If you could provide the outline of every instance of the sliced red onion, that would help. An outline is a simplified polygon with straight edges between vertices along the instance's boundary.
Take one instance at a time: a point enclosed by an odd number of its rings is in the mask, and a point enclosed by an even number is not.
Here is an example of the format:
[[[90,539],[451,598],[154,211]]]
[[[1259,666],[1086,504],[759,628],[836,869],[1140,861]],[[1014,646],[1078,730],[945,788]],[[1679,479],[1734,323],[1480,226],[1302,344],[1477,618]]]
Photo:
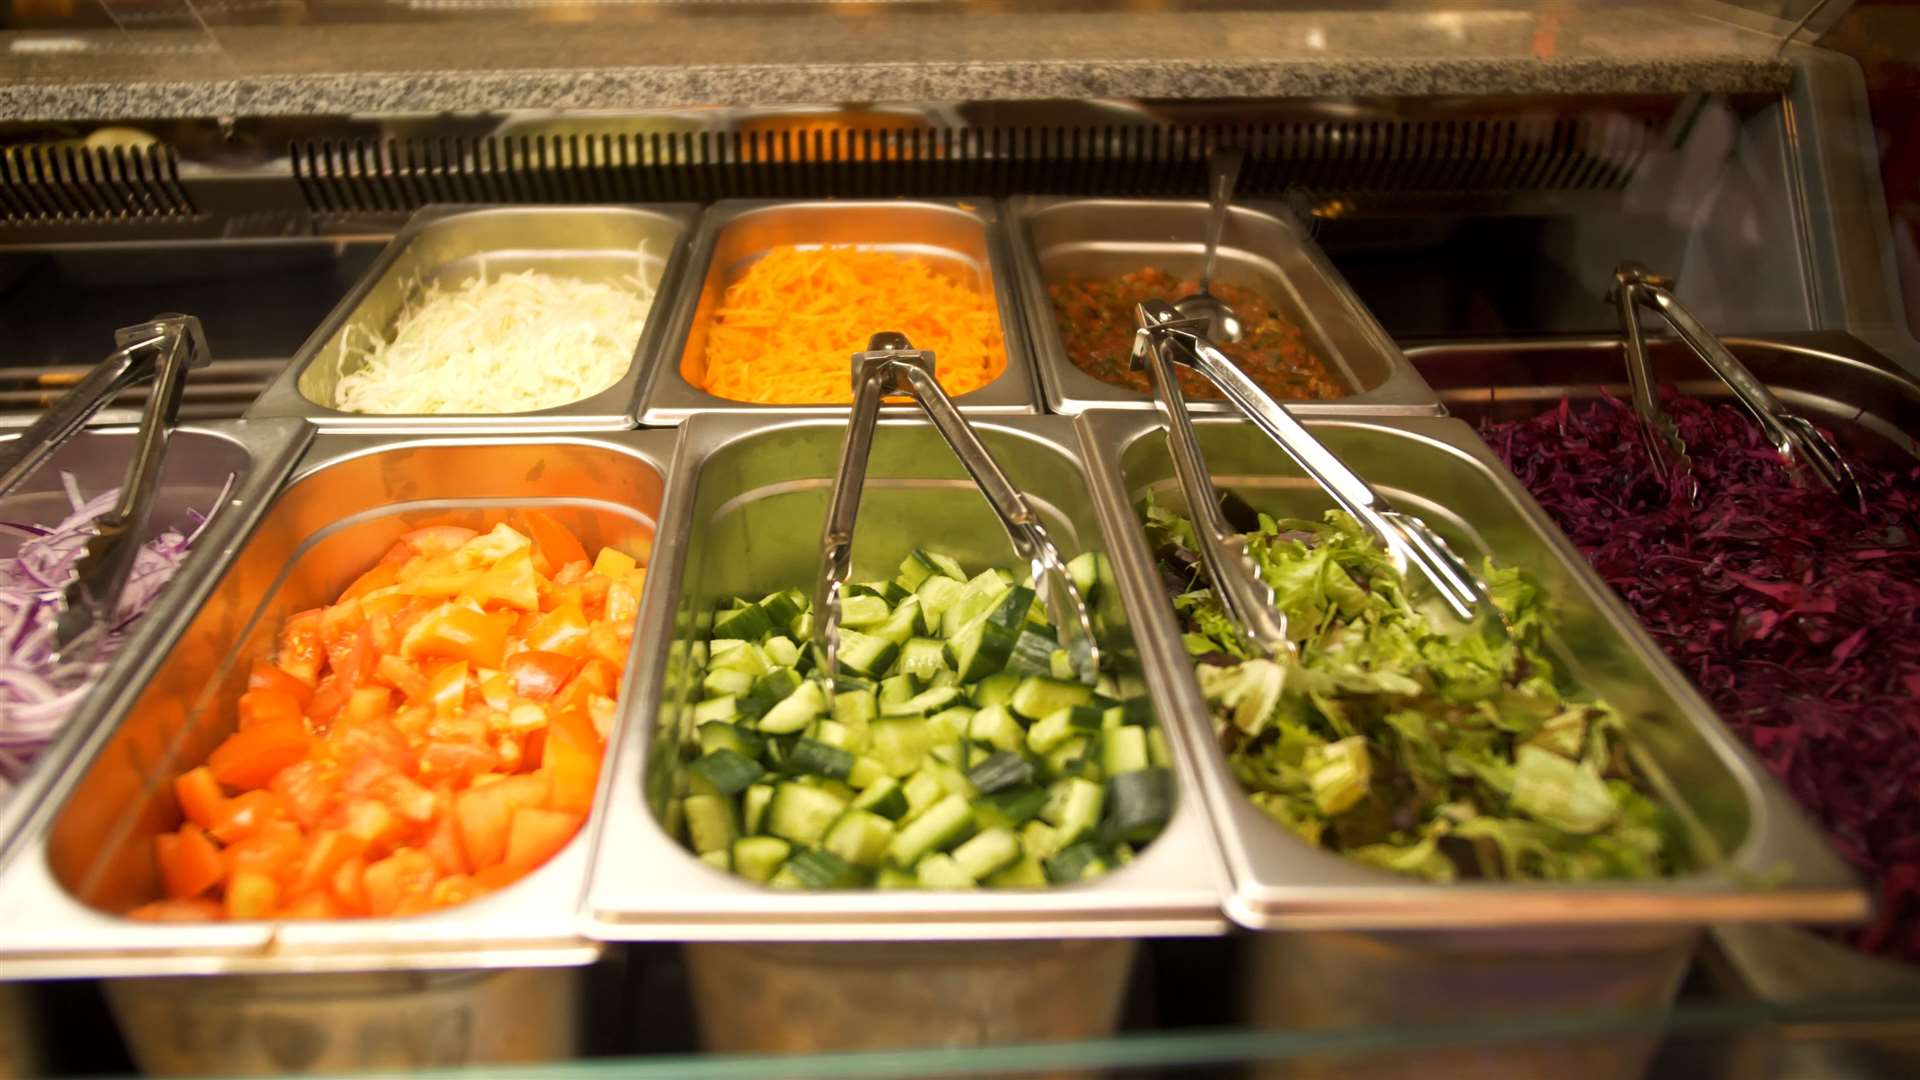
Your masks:
[[[105,628],[102,640],[84,659],[56,662],[52,654],[61,593],[94,530],[93,522],[113,508],[119,493],[113,489],[87,499],[71,474],[62,473],[62,483],[72,511],[54,527],[0,521],[0,530],[20,538],[14,556],[0,559],[0,800],[25,773],[37,753],[54,737],[97,680],[133,625],[151,606],[207,524],[210,516],[189,510],[190,534],[172,528],[149,540],[138,553],[113,621]],[[224,505],[233,481],[231,477],[214,506]]]

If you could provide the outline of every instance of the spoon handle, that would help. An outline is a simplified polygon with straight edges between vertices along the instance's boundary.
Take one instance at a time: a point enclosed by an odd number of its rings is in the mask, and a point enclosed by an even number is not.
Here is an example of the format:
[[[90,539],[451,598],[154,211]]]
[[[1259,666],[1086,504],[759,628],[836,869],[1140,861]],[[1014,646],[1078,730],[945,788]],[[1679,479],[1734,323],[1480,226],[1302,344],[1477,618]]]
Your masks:
[[[1222,239],[1232,198],[1244,160],[1244,151],[1238,148],[1216,147],[1208,155],[1210,211],[1209,228],[1205,252],[1205,260],[1198,290],[1203,294],[1210,294],[1219,245]]]

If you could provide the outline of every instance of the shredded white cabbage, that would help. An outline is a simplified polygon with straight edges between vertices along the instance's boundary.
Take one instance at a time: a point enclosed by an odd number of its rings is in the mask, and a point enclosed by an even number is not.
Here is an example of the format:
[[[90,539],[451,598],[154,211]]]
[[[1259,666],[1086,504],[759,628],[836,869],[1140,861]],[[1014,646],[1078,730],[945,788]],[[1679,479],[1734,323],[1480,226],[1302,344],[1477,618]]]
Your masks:
[[[633,276],[608,285],[526,270],[487,280],[474,279],[449,289],[431,284],[402,312],[389,339],[373,334],[363,366],[343,376],[336,391],[336,409],[371,414],[515,413],[558,407],[606,390],[624,375],[656,294],[653,286]],[[342,340],[343,368],[350,337]]]

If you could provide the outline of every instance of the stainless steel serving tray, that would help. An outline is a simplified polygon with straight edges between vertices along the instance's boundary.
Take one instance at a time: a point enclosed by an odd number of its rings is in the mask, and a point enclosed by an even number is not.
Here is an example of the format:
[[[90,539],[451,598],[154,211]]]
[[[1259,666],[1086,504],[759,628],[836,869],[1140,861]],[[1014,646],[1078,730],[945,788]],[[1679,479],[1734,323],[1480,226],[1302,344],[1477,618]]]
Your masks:
[[[702,412],[845,415],[847,405],[764,405],[721,398],[696,387],[686,373],[704,363],[706,329],[727,285],[751,262],[776,245],[846,244],[928,258],[989,294],[997,307],[1007,356],[1006,370],[988,386],[956,398],[958,406],[968,413],[1029,414],[1040,411],[1013,272],[992,199],[892,201],[788,201],[722,200],[706,211],[693,242],[687,269],[667,323],[659,362],[653,366],[640,418],[644,425],[671,425]]]
[[[685,263],[686,235],[699,209],[690,203],[636,206],[429,206],[416,213],[370,269],[244,415],[248,417],[299,416],[328,431],[488,431],[616,430],[634,427],[640,389],[645,385]],[[529,269],[592,281],[638,275],[656,282],[656,299],[622,378],[606,390],[570,404],[529,412],[488,414],[363,414],[333,408],[338,379],[365,356],[348,341],[387,331],[412,296],[429,283],[448,284]]]
[[[1150,266],[1197,275],[1204,254],[1206,203],[1140,199],[1086,199],[1022,196],[1007,201],[1007,220],[1032,346],[1048,411],[1073,415],[1091,408],[1154,409],[1151,396],[1098,380],[1077,368],[1067,356],[1048,289],[1055,283],[1081,277],[1114,277]],[[1234,205],[1219,252],[1219,280],[1254,290],[1305,332],[1307,341],[1351,395],[1338,400],[1289,402],[1289,407],[1302,415],[1389,414],[1430,415],[1440,412],[1437,398],[1283,204],[1248,199]],[[1198,415],[1232,413],[1225,401],[1189,401],[1190,411]]]
[[[608,759],[612,786],[598,828],[586,916],[592,936],[607,939],[834,941],[1113,937],[1220,933],[1218,857],[1185,747],[1175,750],[1180,803],[1164,833],[1127,866],[1092,884],[1039,890],[794,892],[764,888],[705,866],[662,827],[655,813],[669,791],[691,684],[687,647],[700,633],[696,619],[723,596],[794,586],[810,588],[820,568],[818,539],[845,425],[839,419],[706,416],[690,419],[670,478],[661,536],[636,639],[649,643],[632,672],[630,709],[638,715]],[[1004,531],[945,445],[924,422],[884,421],[876,436],[855,546],[855,578],[885,576],[916,546],[935,546],[972,565],[1005,565],[1013,558]],[[976,420],[981,437],[1041,514],[1054,541],[1069,555],[1108,543],[1086,495],[1087,482],[1069,422],[1058,417]],[[1101,612],[1111,625],[1130,626],[1136,603],[1109,597]],[[1173,725],[1159,676],[1148,673],[1149,688],[1166,724]]]
[[[33,811],[58,784],[80,748],[88,744],[95,729],[118,715],[127,689],[148,679],[156,656],[188,613],[196,610],[309,443],[312,431],[299,421],[285,420],[197,422],[177,427],[170,438],[146,539],[174,526],[190,532],[189,509],[212,515],[176,574],[108,666],[92,692],[40,756],[27,777],[0,806],[0,865],[14,850]],[[71,513],[61,474],[71,474],[83,493],[92,496],[122,484],[137,426],[93,426],[76,435],[19,488],[0,503],[0,520],[54,523]],[[18,545],[12,539],[0,539],[0,550],[10,557]],[[214,505],[231,476],[233,485],[225,503]]]
[[[173,776],[199,763],[232,730],[234,707],[252,659],[269,655],[284,616],[331,600],[409,528],[429,521],[483,519],[488,510],[540,505],[572,526],[590,546],[613,544],[645,557],[652,543],[675,432],[509,437],[319,436],[283,491],[263,511],[250,539],[217,568],[168,628],[114,693],[113,708],[82,739],[25,826],[30,838],[0,870],[0,976],[17,977],[293,972],[553,966],[589,962],[598,948],[579,934],[576,916],[589,852],[581,836],[527,879],[476,902],[432,914],[401,918],[163,925],[118,916],[157,893],[151,838],[179,821],[171,796]]]
[[[1078,421],[1119,578],[1144,629],[1143,641],[1171,692],[1170,711],[1188,738],[1234,884],[1225,908],[1234,921],[1254,929],[1424,930],[1585,928],[1657,925],[1686,931],[1712,921],[1846,921],[1863,917],[1868,902],[1854,877],[1792,802],[1713,714],[1464,422],[1441,417],[1318,421],[1311,425],[1319,436],[1401,508],[1423,516],[1472,563],[1485,553],[1529,571],[1556,606],[1564,662],[1576,678],[1629,716],[1642,745],[1670,781],[1664,796],[1686,806],[1729,858],[1726,871],[1690,873],[1660,881],[1569,884],[1425,883],[1362,866],[1304,844],[1269,821],[1247,798],[1216,745],[1172,611],[1163,596],[1135,509],[1147,490],[1178,504],[1160,425],[1151,415],[1086,413]],[[1201,421],[1199,435],[1215,478],[1263,510],[1315,516],[1332,504],[1248,424]]]
[[[1832,430],[1838,442],[1851,453],[1920,456],[1920,386],[1893,361],[1844,333],[1822,332],[1725,339],[1735,354],[1790,406]],[[1515,342],[1466,342],[1409,349],[1408,357],[1439,391],[1450,412],[1472,423],[1534,416],[1565,396],[1579,399],[1607,391],[1626,399],[1624,350],[1618,338],[1582,338]],[[1854,951],[1843,944],[1795,926],[1741,925],[1714,928],[1718,946],[1735,976],[1762,999],[1781,1001],[1851,994],[1920,992],[1920,968]],[[1661,340],[1651,348],[1657,378],[1686,393],[1711,400],[1731,400],[1730,392],[1681,343]]]

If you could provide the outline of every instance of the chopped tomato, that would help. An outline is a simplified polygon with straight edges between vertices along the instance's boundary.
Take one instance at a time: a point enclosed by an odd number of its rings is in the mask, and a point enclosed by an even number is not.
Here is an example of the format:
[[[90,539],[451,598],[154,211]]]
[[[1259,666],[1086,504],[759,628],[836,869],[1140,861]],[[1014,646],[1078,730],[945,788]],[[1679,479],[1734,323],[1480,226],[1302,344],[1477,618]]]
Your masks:
[[[301,701],[283,690],[249,690],[240,697],[238,709],[242,731],[264,721],[284,721],[298,724],[301,720]]]
[[[342,830],[324,830],[313,834],[299,868],[293,878],[291,888],[296,894],[329,888],[337,871],[350,860],[357,858],[367,850],[367,844],[363,838]]]
[[[435,525],[415,529],[403,535],[400,540],[419,554],[431,557],[448,554],[456,550],[479,534],[472,529],[449,525]]]
[[[575,562],[585,563],[588,558],[587,552],[573,533],[545,510],[527,509],[518,514],[518,523],[523,531],[533,542],[555,573]]]
[[[304,682],[275,665],[257,661],[251,667],[248,682],[248,691],[275,691],[292,696],[296,701],[300,709],[304,710],[311,700],[312,686],[310,682]]]
[[[281,890],[277,882],[269,875],[251,870],[233,873],[227,881],[225,895],[226,917],[231,920],[253,920],[271,917],[280,899]]]
[[[375,916],[395,914],[410,897],[425,899],[440,874],[438,868],[424,852],[414,848],[402,848],[385,858],[369,865],[362,876],[369,912]]]
[[[279,881],[291,875],[303,858],[304,834],[293,822],[281,821],[266,826],[223,850],[229,877],[245,871],[254,871]]]
[[[575,709],[558,710],[547,731],[542,768],[549,776],[552,787],[551,806],[556,810],[584,815],[592,809],[601,759],[601,741],[587,717]]]
[[[283,626],[275,662],[280,669],[295,679],[309,686],[316,682],[319,670],[325,658],[320,635],[320,609],[314,609],[291,616]]]
[[[402,653],[406,659],[434,658],[467,660],[480,667],[498,669],[503,661],[509,623],[470,608],[448,603],[430,611],[409,629],[403,640]]]
[[[590,812],[631,639],[641,571],[630,557],[608,551],[590,564],[577,539],[549,513],[532,512],[513,518],[524,532],[489,517],[488,533],[448,524],[411,531],[329,605],[288,617],[273,662],[254,664],[236,708],[236,729],[201,766],[177,777],[173,787],[184,823],[154,841],[156,876],[167,899],[136,908],[135,917],[162,920],[335,918],[429,912],[503,888],[536,869],[576,835]]]
[[[583,662],[570,656],[536,649],[527,649],[508,657],[503,671],[513,684],[513,691],[523,697],[536,701],[544,701],[553,698],[577,672]]]
[[[211,828],[227,800],[218,780],[209,768],[202,766],[182,774],[174,780],[175,795],[183,816],[189,821],[203,829]]]
[[[220,882],[226,872],[220,851],[201,829],[192,823],[187,823],[176,833],[163,833],[155,838],[156,856],[169,898],[184,899],[200,895]]]
[[[314,740],[299,721],[263,721],[236,732],[215,749],[208,759],[208,765],[214,777],[228,787],[245,790],[265,787],[279,770],[300,761],[310,753]]]
[[[225,802],[207,831],[223,843],[231,844],[255,834],[274,823],[288,820],[289,815],[285,806],[277,796],[268,790],[249,790]]]
[[[382,562],[363,574],[352,583],[341,595],[342,600],[360,598],[375,590],[385,588],[394,584],[398,577],[398,565],[394,563]]]
[[[577,832],[584,820],[584,815],[524,806],[514,812],[510,826],[504,864],[508,869],[524,874],[538,867],[560,851]]]

